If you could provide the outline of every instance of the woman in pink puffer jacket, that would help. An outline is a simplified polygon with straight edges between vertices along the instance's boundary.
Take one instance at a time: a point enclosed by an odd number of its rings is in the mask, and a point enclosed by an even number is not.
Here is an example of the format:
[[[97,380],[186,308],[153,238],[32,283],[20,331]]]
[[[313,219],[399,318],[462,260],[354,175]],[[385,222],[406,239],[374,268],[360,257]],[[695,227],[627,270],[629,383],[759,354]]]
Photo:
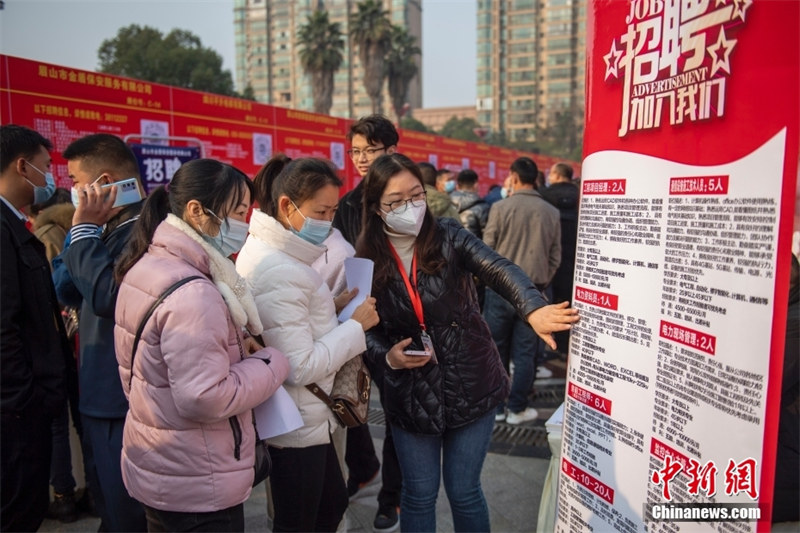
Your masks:
[[[121,464],[124,482],[130,494],[145,506],[149,531],[244,531],[243,502],[249,497],[254,476],[255,433],[251,410],[271,396],[288,375],[289,366],[284,354],[273,348],[259,349],[250,338],[244,338],[244,327],[254,335],[261,334],[262,325],[252,297],[227,255],[238,250],[247,234],[243,218],[250,206],[252,189],[248,178],[236,168],[206,158],[184,164],[176,173],[168,189],[161,187],[148,196],[126,252],[115,268],[121,281],[116,308],[115,346],[122,384],[130,405],[125,424]],[[200,276],[177,289],[159,305],[145,325],[133,363],[130,359],[135,333],[151,305],[172,284],[190,276]]]

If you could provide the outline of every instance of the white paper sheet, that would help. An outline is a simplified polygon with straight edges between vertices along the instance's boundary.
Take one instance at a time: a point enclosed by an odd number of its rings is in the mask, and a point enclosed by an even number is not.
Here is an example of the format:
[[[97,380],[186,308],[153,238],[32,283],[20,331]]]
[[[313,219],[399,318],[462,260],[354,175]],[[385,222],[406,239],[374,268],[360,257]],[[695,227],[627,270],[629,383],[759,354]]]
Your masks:
[[[283,386],[276,390],[274,394],[263,403],[254,408],[254,413],[260,439],[268,439],[283,434],[287,433],[303,426],[303,421],[300,413],[295,403]]]
[[[343,308],[338,317],[339,321],[343,322],[349,319],[352,315],[355,309],[371,294],[373,271],[374,264],[372,260],[361,258],[348,258],[344,260],[345,272],[345,276],[348,290],[358,287],[358,292],[354,298]]]

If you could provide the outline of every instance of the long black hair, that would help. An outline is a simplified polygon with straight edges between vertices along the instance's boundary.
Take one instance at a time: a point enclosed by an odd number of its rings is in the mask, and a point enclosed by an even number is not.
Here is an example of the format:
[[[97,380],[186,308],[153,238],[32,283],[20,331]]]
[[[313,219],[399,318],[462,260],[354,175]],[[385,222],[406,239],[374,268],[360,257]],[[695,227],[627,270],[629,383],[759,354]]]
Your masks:
[[[381,197],[389,180],[403,171],[408,171],[418,179],[420,184],[424,186],[420,170],[414,162],[404,155],[397,153],[382,155],[374,161],[364,179],[363,198],[362,229],[356,244],[356,256],[372,259],[374,263],[373,286],[379,290],[392,277],[392,273],[396,266],[389,247],[383,220],[379,214]],[[434,216],[426,209],[422,226],[416,240],[416,249],[418,265],[425,274],[434,274],[446,265],[442,254],[441,239]]]
[[[285,195],[298,206],[315,195],[317,191],[327,185],[342,186],[343,184],[332,164],[327,160],[316,158],[300,158],[293,160],[283,154],[277,154],[262,167],[254,178],[255,192],[255,199],[259,205],[260,210],[278,220],[278,207],[277,202],[281,195]]]
[[[168,186],[160,186],[147,197],[127,245],[115,266],[115,278],[119,284],[127,272],[147,251],[157,227],[170,213],[182,219],[187,203],[192,200],[197,200],[204,207],[223,219],[228,216],[232,206],[237,206],[243,201],[247,190],[253,195],[253,185],[247,176],[241,171],[230,165],[211,159],[200,159],[187,162],[177,170]]]

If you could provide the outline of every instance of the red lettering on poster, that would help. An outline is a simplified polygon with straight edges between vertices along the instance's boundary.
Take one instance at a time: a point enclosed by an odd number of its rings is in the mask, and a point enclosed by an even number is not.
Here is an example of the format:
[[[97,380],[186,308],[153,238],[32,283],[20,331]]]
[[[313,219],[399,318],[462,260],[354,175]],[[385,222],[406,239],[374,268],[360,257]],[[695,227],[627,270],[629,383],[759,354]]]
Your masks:
[[[724,175],[720,176],[677,177],[670,178],[670,187],[669,191],[670,195],[701,195],[705,194],[724,195],[728,194],[728,188],[729,176]]]
[[[711,355],[715,355],[716,345],[716,337],[708,334],[679,325],[662,320],[660,324],[659,335],[663,338],[674,341],[699,350]]]
[[[612,180],[588,180],[583,182],[583,195],[624,195],[626,191],[626,179],[614,179]]]
[[[578,386],[573,383],[569,383],[569,396],[578,401],[590,407],[607,415],[611,416],[612,403],[611,401],[590,391]]]
[[[617,310],[618,306],[618,296],[578,286],[575,288],[575,299],[582,302],[601,307],[613,310]]]
[[[680,463],[683,471],[687,471],[689,467],[689,458],[668,445],[652,437],[650,452],[653,456],[663,460],[668,456],[670,457],[672,461]]]
[[[566,475],[580,484],[604,500],[613,505],[614,501],[614,490],[594,477],[571,463],[566,459],[562,458],[562,470]]]

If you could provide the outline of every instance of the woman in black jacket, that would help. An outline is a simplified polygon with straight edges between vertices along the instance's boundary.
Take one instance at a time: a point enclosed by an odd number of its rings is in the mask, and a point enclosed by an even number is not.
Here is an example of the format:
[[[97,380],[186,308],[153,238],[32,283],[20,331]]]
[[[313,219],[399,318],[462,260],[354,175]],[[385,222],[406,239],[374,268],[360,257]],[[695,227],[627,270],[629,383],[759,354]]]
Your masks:
[[[394,436],[403,477],[401,524],[402,531],[435,531],[435,505],[441,469],[453,515],[455,531],[489,531],[488,509],[480,485],[480,474],[493,429],[495,408],[509,393],[509,381],[487,325],[481,315],[473,280],[473,274],[512,303],[550,347],[555,348],[552,332],[568,330],[578,319],[577,310],[567,308],[568,303],[549,305],[524,273],[518,267],[489,248],[454,220],[436,220],[426,209],[424,187],[419,170],[409,158],[397,153],[376,159],[365,178],[363,228],[357,244],[357,255],[375,261],[372,296],[376,297],[381,323],[367,333],[367,356],[372,366],[384,365],[385,372],[382,398]]]

